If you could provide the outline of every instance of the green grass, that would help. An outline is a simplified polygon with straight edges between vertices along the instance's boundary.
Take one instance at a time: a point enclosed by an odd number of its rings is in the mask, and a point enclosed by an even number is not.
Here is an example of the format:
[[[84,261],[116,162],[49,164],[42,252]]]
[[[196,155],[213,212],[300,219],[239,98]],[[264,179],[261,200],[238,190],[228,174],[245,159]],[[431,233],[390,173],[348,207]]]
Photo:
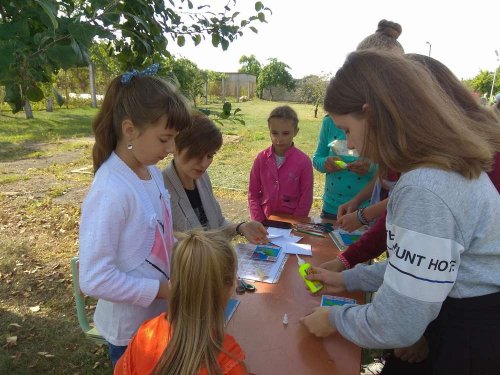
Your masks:
[[[0,174],[0,185],[4,184],[8,184],[14,182],[22,180],[28,180],[31,178],[30,177],[22,175],[14,174],[6,174],[4,175]]]
[[[91,135],[91,120],[98,110],[88,107],[87,108],[69,109],[58,109],[51,113],[43,111],[38,111],[34,112],[35,119],[29,120],[25,118],[24,112],[20,112],[14,115],[3,112],[0,112],[0,160],[8,160],[20,158],[32,158],[37,156],[36,151],[29,146],[35,142],[54,142],[62,138],[75,138]]]

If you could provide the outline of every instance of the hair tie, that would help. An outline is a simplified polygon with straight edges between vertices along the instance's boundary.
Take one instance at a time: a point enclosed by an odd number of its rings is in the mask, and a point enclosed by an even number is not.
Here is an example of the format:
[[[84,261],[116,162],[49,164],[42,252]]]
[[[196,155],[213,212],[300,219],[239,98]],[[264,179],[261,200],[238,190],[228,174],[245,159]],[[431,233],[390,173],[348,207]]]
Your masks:
[[[140,71],[133,69],[132,71],[126,72],[121,76],[121,83],[125,85],[129,84],[132,78],[136,76],[151,76],[156,74],[158,70],[159,66],[159,63],[155,63],[150,66],[142,71]]]

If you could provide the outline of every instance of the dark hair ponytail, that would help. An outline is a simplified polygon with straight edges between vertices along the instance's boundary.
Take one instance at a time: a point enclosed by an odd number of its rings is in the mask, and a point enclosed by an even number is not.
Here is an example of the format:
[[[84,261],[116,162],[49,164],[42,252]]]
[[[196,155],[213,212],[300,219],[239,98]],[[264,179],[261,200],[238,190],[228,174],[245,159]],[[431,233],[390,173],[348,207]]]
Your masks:
[[[114,104],[121,86],[120,77],[116,77],[109,85],[107,90],[100,110],[92,123],[92,127],[95,138],[95,143],[93,147],[93,160],[94,174],[102,164],[111,154],[116,147],[119,136],[121,133],[121,129],[115,129],[115,125],[113,120]]]
[[[124,119],[130,119],[136,128],[142,129],[153,124],[163,115],[167,114],[167,122],[166,127],[180,131],[190,126],[191,122],[190,106],[186,99],[182,96],[172,84],[156,76],[133,76],[130,81],[125,84],[121,82],[121,75],[112,80],[108,87],[101,109],[94,120],[92,126],[95,137],[95,144],[93,148],[93,160],[94,172],[96,172],[117,146],[122,136],[121,126]]]

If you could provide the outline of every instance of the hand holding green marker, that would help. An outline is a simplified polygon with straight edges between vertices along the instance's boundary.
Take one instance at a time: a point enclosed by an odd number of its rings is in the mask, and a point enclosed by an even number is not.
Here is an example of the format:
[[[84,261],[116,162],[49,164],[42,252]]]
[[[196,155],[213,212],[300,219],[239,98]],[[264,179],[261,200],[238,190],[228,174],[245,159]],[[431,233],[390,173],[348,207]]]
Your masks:
[[[343,162],[345,161],[339,160],[335,160],[335,164],[340,168],[342,169],[346,169],[347,167],[347,163]]]

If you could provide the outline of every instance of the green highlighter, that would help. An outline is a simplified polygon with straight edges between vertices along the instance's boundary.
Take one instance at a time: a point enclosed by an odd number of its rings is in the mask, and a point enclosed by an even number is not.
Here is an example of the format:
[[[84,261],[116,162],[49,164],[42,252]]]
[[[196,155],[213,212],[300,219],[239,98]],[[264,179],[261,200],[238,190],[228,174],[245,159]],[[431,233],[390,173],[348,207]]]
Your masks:
[[[304,281],[306,285],[312,293],[316,293],[317,292],[323,288],[323,284],[321,282],[317,281],[313,281],[306,279],[306,275],[310,273],[311,269],[311,264],[307,263],[296,254],[298,260],[299,272],[300,275]]]
[[[347,163],[343,162],[345,161],[340,160],[336,160],[335,163],[336,165],[342,169],[346,169],[347,167]]]

